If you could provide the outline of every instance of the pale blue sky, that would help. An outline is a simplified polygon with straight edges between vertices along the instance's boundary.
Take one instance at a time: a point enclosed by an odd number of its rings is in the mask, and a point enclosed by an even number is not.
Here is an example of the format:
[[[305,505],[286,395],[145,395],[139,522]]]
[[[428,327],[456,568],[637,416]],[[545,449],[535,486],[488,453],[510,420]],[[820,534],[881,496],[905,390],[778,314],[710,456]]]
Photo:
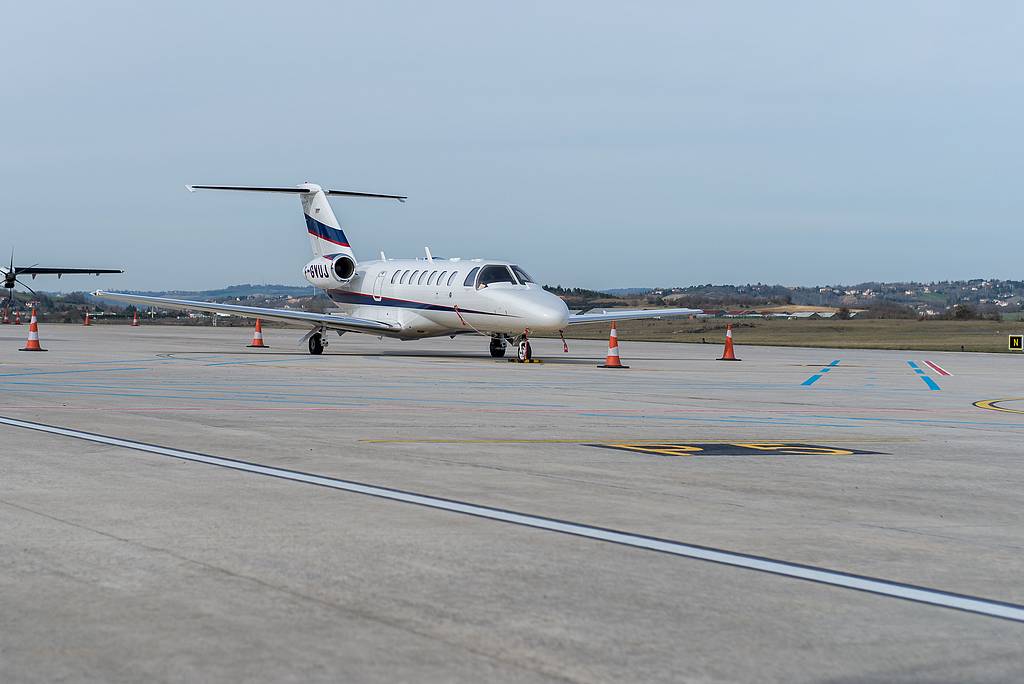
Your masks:
[[[484,256],[517,260],[544,282],[600,287],[757,281],[802,284],[880,280],[1024,276],[1024,161],[1024,4],[1017,2],[557,2],[193,3],[8,3],[0,30],[0,153],[1,250],[16,246],[21,261],[124,266],[129,274],[115,279],[62,281],[61,286],[196,289],[241,282],[297,282],[310,252],[296,198],[185,192],[185,183],[295,184],[307,180],[338,188],[410,195],[408,204],[342,200],[333,203],[359,257],[421,255],[424,243],[439,255]]]

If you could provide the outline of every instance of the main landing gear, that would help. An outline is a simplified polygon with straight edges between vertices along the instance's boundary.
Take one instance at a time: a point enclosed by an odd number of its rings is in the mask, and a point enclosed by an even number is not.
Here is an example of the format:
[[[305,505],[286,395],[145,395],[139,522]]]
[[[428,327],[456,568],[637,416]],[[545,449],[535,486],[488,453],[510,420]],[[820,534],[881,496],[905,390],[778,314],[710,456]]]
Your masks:
[[[308,337],[308,345],[309,353],[315,355],[322,354],[328,343],[321,332],[315,332]]]
[[[495,358],[500,358],[505,357],[507,346],[504,336],[493,336],[490,341],[489,351],[491,356]]]

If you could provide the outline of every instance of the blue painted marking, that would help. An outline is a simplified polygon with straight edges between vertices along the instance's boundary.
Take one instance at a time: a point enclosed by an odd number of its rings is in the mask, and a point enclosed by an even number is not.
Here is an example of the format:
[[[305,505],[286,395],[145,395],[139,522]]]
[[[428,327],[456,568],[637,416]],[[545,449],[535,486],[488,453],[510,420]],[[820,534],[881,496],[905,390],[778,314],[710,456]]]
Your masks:
[[[123,367],[121,368],[93,369],[81,370],[57,371],[39,371],[16,373],[10,373],[0,374],[0,377],[15,377],[41,375],[68,374],[77,373],[90,373],[105,372],[128,371],[152,370],[144,367]]]
[[[193,390],[186,387],[177,388],[178,394],[155,393],[155,388],[139,388],[84,384],[70,385],[65,383],[55,384],[39,382],[0,382],[0,392],[10,392],[44,394],[62,394],[131,397],[158,399],[185,399],[197,401],[227,401],[293,404],[338,407],[364,406],[366,401],[393,402],[405,402],[416,405],[467,406],[503,406],[513,408],[568,408],[563,405],[546,403],[502,402],[447,399],[416,399],[369,395],[364,395],[353,401],[338,399],[327,401],[313,401],[308,395],[274,392],[224,391],[222,396],[203,396],[195,393],[207,390]],[[108,391],[83,391],[89,389]],[[39,387],[34,390],[28,386]]]
[[[315,360],[319,358],[311,355],[304,355],[290,358],[265,359],[254,361],[242,361],[222,362],[203,364],[207,366],[248,365],[252,364],[269,363],[286,363],[296,361],[304,361]]]
[[[834,360],[825,367],[820,370],[818,374],[813,375],[800,384],[803,386],[811,386],[821,378],[824,374],[829,372],[840,363],[840,360]]]
[[[156,363],[204,359],[220,358],[224,356],[223,354],[195,357],[167,357],[134,359],[126,359],[103,361],[77,362],[70,363],[69,365],[95,365],[125,363]]]
[[[934,391],[937,390],[941,390],[941,387],[930,377],[913,361],[907,361],[907,363],[922,380],[930,390]]]

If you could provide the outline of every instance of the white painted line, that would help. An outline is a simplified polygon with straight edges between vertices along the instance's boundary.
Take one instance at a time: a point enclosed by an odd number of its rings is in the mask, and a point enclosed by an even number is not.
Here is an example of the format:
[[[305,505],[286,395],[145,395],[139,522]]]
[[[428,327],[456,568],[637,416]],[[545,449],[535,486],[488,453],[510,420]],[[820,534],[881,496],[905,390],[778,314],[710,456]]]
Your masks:
[[[394,489],[176,449],[0,416],[0,424],[53,434],[256,474],[315,485],[519,525],[654,551],[799,579],[1020,622],[1024,622],[1024,606],[832,570],[668,540],[435,497]]]
[[[924,363],[943,376],[951,376],[952,374],[946,370],[935,363],[929,360],[925,360]]]

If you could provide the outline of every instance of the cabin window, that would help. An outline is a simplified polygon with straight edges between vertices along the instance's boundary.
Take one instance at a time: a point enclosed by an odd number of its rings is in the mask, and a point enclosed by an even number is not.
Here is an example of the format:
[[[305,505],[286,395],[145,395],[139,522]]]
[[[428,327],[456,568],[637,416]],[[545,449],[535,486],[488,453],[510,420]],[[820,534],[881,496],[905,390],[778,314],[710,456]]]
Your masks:
[[[447,286],[451,287],[455,279],[458,274],[458,271],[453,271],[449,277],[448,279]]]
[[[492,284],[505,282],[510,283],[515,283],[512,273],[508,267],[503,265],[490,265],[482,268],[478,281],[478,288],[482,288]]]
[[[464,282],[464,286],[468,287],[472,287],[474,284],[476,276],[481,267],[474,267],[468,274]]]
[[[395,284],[401,271],[396,270],[393,275],[391,279],[391,284]]]
[[[432,285],[434,284],[434,280],[437,273],[436,271],[432,271],[429,276],[426,283],[428,285]]]
[[[438,286],[442,286],[447,275],[447,271],[442,271],[438,277],[437,276],[436,285]]]
[[[417,276],[419,275],[419,271],[418,270],[414,270],[411,275],[409,280],[409,284],[412,285],[416,284]]]
[[[418,280],[418,284],[423,285],[426,278],[428,274],[425,270],[420,275]]]
[[[408,277],[410,272],[409,270],[405,270],[402,274],[401,278],[400,279],[400,284],[406,284],[408,281]]]
[[[534,283],[535,281],[520,267],[516,265],[512,265],[511,269],[521,284]]]

